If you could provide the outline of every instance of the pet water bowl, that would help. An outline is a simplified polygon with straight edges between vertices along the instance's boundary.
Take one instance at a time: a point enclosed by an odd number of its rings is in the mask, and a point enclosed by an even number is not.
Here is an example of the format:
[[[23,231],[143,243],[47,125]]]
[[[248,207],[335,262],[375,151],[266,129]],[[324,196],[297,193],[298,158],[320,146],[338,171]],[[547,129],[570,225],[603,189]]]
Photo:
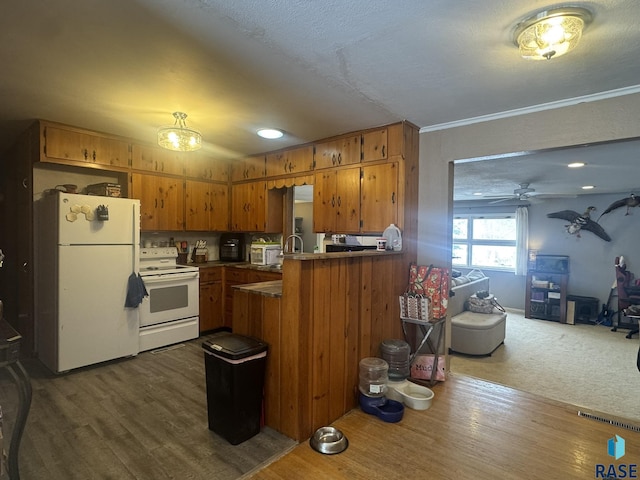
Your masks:
[[[340,430],[334,427],[329,426],[327,427],[321,427],[316,430],[309,441],[311,447],[316,451],[323,454],[337,454],[343,452],[348,446],[348,440]]]
[[[428,388],[414,383],[407,380],[400,382],[389,382],[387,386],[388,387],[386,395],[389,398],[401,402],[406,406],[415,410],[425,410],[430,407],[434,396],[434,392]]]
[[[401,402],[384,397],[369,397],[361,393],[360,396],[360,405],[362,410],[366,413],[376,416],[385,422],[394,423],[398,422],[402,419],[404,411],[404,406]]]

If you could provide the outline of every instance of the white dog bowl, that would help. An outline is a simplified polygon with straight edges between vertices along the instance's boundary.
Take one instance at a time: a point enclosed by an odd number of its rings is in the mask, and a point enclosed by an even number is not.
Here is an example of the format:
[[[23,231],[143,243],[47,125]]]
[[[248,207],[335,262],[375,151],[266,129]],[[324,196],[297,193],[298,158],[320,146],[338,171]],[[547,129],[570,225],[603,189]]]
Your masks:
[[[428,388],[414,383],[407,380],[400,382],[388,382],[387,387],[386,397],[390,399],[399,401],[409,408],[417,410],[425,410],[430,407],[434,396],[434,392]]]

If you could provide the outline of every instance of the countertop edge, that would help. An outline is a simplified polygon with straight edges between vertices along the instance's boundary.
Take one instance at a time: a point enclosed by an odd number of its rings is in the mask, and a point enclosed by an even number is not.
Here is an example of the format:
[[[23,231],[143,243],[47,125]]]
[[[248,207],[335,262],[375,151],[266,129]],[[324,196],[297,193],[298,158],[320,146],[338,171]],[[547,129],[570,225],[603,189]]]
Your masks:
[[[261,282],[256,283],[235,285],[234,284],[233,288],[238,290],[270,297],[275,297],[277,298],[282,297],[282,280],[275,280],[271,281]]]
[[[311,260],[332,259],[340,258],[363,257],[390,256],[397,255],[401,255],[406,252],[400,251],[393,251],[389,250],[381,251],[371,249],[367,250],[350,252],[311,253],[297,254],[285,254],[284,257],[285,262],[287,259],[305,261]]]

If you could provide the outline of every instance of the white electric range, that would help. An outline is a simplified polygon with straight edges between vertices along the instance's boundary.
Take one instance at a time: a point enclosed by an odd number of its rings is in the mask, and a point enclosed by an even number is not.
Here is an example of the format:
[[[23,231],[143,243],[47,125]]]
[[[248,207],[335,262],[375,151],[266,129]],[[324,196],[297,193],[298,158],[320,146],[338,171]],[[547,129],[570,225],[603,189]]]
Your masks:
[[[148,294],[139,307],[140,315],[140,351],[152,350],[199,337],[199,268],[177,263],[178,253],[176,247],[140,248],[140,274]]]

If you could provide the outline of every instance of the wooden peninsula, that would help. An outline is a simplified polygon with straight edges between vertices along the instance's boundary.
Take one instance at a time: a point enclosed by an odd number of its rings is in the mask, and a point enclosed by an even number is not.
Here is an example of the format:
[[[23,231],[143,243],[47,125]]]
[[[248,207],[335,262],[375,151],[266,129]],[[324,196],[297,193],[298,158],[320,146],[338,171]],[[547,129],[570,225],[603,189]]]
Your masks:
[[[330,424],[357,405],[358,367],[360,359],[379,355],[379,346],[382,340],[390,338],[403,338],[399,314],[398,296],[404,291],[408,278],[409,261],[406,252],[386,252],[365,251],[339,253],[286,255],[283,265],[283,280],[235,286],[233,326],[234,333],[254,336],[267,342],[269,346],[265,387],[265,424],[298,441],[306,440],[317,427]]]

